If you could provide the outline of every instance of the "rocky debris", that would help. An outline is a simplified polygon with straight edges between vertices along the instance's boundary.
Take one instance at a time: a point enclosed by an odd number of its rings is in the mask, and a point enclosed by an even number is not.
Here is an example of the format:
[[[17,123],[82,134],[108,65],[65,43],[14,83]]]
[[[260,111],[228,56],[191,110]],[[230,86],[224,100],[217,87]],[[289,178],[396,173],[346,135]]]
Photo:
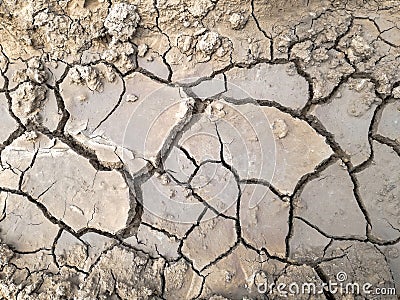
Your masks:
[[[303,63],[307,64],[311,63],[312,58],[319,62],[325,61],[329,58],[327,54],[327,50],[325,49],[320,49],[314,53],[312,54],[313,43],[310,41],[306,41],[304,42],[295,44],[292,49],[291,54],[293,58],[301,60]]]
[[[202,282],[202,278],[196,273],[192,269],[187,262],[182,259],[178,260],[180,261],[170,263],[166,265],[164,272],[166,287],[165,294],[166,298],[173,297],[180,297],[183,299],[188,299],[196,297],[201,291]]]
[[[221,35],[228,38],[232,46],[233,50],[231,54],[231,63],[246,64],[254,63],[258,61],[271,59],[270,47],[271,45],[270,41],[258,27],[256,20],[252,16],[252,6],[250,2],[240,1],[240,9],[236,4],[226,1],[218,1],[213,8],[202,21],[205,26],[216,31]]]
[[[61,118],[61,113],[58,107],[54,91],[52,87],[58,79],[57,71],[51,68],[46,59],[34,56],[24,64],[19,63],[10,65],[7,71],[9,74],[13,74],[12,80],[7,81],[10,89],[11,103],[12,117],[19,122],[25,125],[30,124],[43,125],[50,129],[54,129],[58,124]]]
[[[204,17],[206,13],[212,9],[214,5],[213,1],[209,0],[200,0],[198,1],[194,0],[190,0],[184,3],[191,15],[195,17]]]
[[[357,63],[361,61],[369,58],[372,54],[374,50],[373,48],[362,36],[358,35],[353,35],[355,36],[349,36],[350,40],[349,45],[345,45],[347,46],[345,51],[349,59],[352,63]]]
[[[62,268],[60,273],[56,275],[47,275],[40,279],[40,286],[23,286],[18,289],[23,291],[27,299],[49,299],[51,296],[50,291],[54,291],[56,296],[60,299],[61,297],[87,299],[98,298],[103,299],[116,297],[117,295],[126,299],[150,299],[161,296],[161,276],[164,263],[160,260],[152,260],[147,256],[134,250],[116,246],[101,255],[100,259],[93,266],[87,276],[83,276],[72,270]],[[2,284],[2,290],[3,294],[13,296],[16,291],[12,291],[13,286],[9,286]],[[126,264],[125,261],[130,261],[130,264]]]
[[[179,32],[174,29],[174,33],[169,35],[171,48],[165,55],[165,59],[171,70],[171,80],[175,81],[192,82],[202,77],[211,75],[215,71],[228,66],[230,61],[230,56],[233,51],[231,40],[227,37],[223,36],[216,30],[210,30],[199,22],[196,23],[199,25],[188,28],[184,28]],[[179,27],[183,25],[175,24]]]
[[[218,32],[206,32],[201,38],[198,43],[197,45],[198,49],[206,55],[210,55],[212,54],[220,47],[221,43]]]
[[[392,94],[394,98],[399,99],[400,97],[400,86],[395,88],[394,87]]]
[[[338,46],[347,56],[350,62],[355,65],[363,71],[372,69],[379,60],[382,55],[389,49],[379,38],[380,34],[379,30],[370,18],[361,18],[359,19],[353,20],[353,24],[346,35],[339,41]]]
[[[359,99],[351,101],[349,106],[347,110],[348,114],[355,117],[359,117],[365,114],[371,107],[374,103],[378,103],[381,101],[374,96],[374,84],[366,79],[363,80],[355,81],[351,80],[349,83],[348,88],[355,91],[363,94],[362,97],[356,97]]]
[[[137,12],[137,9],[135,5],[124,3],[123,2],[112,5],[106,18],[104,22],[104,26],[109,34],[113,37],[114,42],[119,41],[125,42],[131,38],[135,32],[139,22],[140,18]]]
[[[144,57],[148,50],[148,46],[146,44],[142,44],[138,46],[138,56],[140,57]]]
[[[54,251],[54,255],[59,266],[64,267],[62,266],[76,268],[85,272],[89,272],[100,257],[103,252],[113,247],[117,242],[112,239],[96,233],[87,233],[78,238],[66,231],[63,231],[57,240]]]
[[[95,68],[90,66],[76,66],[71,69],[69,74],[70,80],[72,84],[82,85],[86,85],[91,91],[96,91],[100,92],[103,91],[103,85],[100,79],[99,71]]]
[[[233,13],[229,18],[229,21],[231,24],[232,29],[238,30],[243,29],[246,24],[247,20],[242,14],[237,13]]]
[[[183,54],[187,54],[189,55],[193,53],[193,49],[192,46],[194,42],[194,38],[192,36],[188,35],[185,35],[181,34],[183,35],[178,35],[176,43],[178,48]]]
[[[10,89],[19,87],[17,85],[29,79],[26,75],[27,63],[19,59],[8,63],[6,68],[4,72],[5,72],[5,77],[9,79],[9,81],[8,85]],[[3,81],[3,86],[4,84],[4,78]]]
[[[313,86],[313,99],[316,101],[329,97],[334,90],[344,78],[354,72],[354,67],[347,62],[345,54],[342,53],[335,50],[328,50],[323,54],[319,53],[314,59],[318,61],[310,60],[309,64],[305,61],[301,63],[304,64],[304,71],[310,76]],[[330,58],[325,59],[326,55]]]
[[[277,139],[280,139],[285,138],[289,131],[289,129],[287,125],[284,120],[280,119],[275,119],[277,120],[274,120],[271,127],[272,127],[272,130]]]
[[[123,82],[117,75],[112,82],[102,80],[101,73],[108,71],[103,63],[95,66],[82,67],[84,71],[79,74],[80,67],[70,71],[69,75],[72,81],[80,86],[71,85],[66,79],[61,85],[61,96],[63,97],[65,106],[70,114],[70,117],[65,126],[65,130],[70,134],[75,136],[81,133],[88,137],[92,137],[92,133],[96,128],[115,106],[118,102],[123,90]]]
[[[119,70],[124,73],[126,73],[134,69],[137,65],[135,59],[135,55],[137,51],[131,43],[127,42],[117,42],[119,43],[109,45],[109,47],[102,52],[100,56],[103,59],[107,62],[112,64]]]
[[[58,239],[54,252],[56,257],[58,265],[63,266],[73,266],[81,270],[87,270],[86,264],[87,254],[87,250],[88,246],[83,242],[75,237],[71,234],[65,231],[64,230]]]
[[[34,142],[38,137],[38,134],[34,131],[28,131],[30,132],[25,132],[24,135],[25,135],[25,139],[28,141]]]
[[[119,247],[115,247],[110,251],[102,255],[99,261],[83,284],[81,297],[93,297],[98,294],[106,296],[114,291],[114,285],[116,288],[116,293],[125,299],[129,299],[140,298],[147,299],[161,295],[161,274],[164,262],[160,259],[156,260],[150,260],[147,255],[137,252]],[[91,288],[92,285],[96,285],[100,278],[102,283],[97,289],[97,291]],[[129,265],[124,262],[131,261]]]
[[[13,81],[16,82],[22,82],[28,80],[29,80],[37,84],[42,84],[46,82],[49,77],[48,73],[47,72],[43,63],[39,57],[34,57],[27,61],[27,68],[23,69],[17,69],[13,75]]]
[[[207,106],[205,110],[207,117],[212,123],[221,119],[226,115],[226,111],[224,109],[224,104],[220,102],[216,102],[209,105]]]
[[[130,94],[126,96],[126,101],[129,102],[135,102],[139,99],[138,98],[137,96],[133,94]]]
[[[0,247],[0,267],[3,269],[9,262],[14,255],[14,252],[10,249],[8,245],[1,242]]]
[[[37,120],[40,109],[43,105],[46,98],[47,89],[43,86],[37,85],[31,82],[23,82],[11,96],[12,98],[12,110],[17,117],[25,124],[31,121]]]

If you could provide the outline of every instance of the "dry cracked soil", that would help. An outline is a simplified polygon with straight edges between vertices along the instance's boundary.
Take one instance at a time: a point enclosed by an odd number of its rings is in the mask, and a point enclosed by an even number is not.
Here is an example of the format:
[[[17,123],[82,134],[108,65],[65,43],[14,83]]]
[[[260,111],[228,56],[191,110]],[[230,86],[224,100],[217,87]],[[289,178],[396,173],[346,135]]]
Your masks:
[[[1,0],[0,8],[0,299],[211,299],[399,299],[400,283],[400,0],[123,0]]]

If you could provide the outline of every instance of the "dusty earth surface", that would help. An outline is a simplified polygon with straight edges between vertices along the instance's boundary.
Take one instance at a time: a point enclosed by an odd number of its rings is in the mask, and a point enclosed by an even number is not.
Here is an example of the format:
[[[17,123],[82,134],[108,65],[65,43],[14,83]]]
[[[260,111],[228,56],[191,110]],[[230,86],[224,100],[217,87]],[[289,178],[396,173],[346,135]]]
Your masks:
[[[37,1],[3,0],[0,4],[0,240],[0,299],[357,299],[399,299],[400,285],[400,1],[200,0],[81,0]],[[368,289],[350,291],[343,288],[350,284]],[[315,284],[316,290],[304,289],[304,283]],[[339,291],[331,288],[331,282],[342,285]]]

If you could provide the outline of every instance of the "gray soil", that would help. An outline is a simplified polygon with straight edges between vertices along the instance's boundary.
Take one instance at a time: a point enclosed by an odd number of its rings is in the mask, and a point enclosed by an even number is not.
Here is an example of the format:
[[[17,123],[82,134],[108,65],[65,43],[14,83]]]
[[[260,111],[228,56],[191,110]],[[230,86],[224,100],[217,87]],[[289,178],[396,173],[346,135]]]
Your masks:
[[[81,0],[39,1],[2,0],[0,7],[0,299],[211,299],[399,299],[400,287],[400,1],[234,0]],[[370,288],[359,292],[336,291],[326,287],[332,283]],[[313,283],[317,292],[301,291],[302,284]]]

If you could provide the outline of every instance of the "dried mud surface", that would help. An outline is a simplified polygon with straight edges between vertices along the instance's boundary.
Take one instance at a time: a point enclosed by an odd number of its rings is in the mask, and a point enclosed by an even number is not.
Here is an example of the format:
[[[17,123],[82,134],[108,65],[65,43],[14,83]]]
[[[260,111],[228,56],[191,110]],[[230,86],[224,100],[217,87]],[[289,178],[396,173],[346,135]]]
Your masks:
[[[321,299],[398,299],[396,295],[377,294],[375,288],[400,289],[400,1],[329,1],[152,0],[98,0],[22,1],[2,0],[0,7],[0,299]],[[285,294],[275,289],[261,290],[266,284],[285,285],[310,282],[323,286],[333,281],[372,285],[373,294],[338,294],[326,288],[315,294]]]

